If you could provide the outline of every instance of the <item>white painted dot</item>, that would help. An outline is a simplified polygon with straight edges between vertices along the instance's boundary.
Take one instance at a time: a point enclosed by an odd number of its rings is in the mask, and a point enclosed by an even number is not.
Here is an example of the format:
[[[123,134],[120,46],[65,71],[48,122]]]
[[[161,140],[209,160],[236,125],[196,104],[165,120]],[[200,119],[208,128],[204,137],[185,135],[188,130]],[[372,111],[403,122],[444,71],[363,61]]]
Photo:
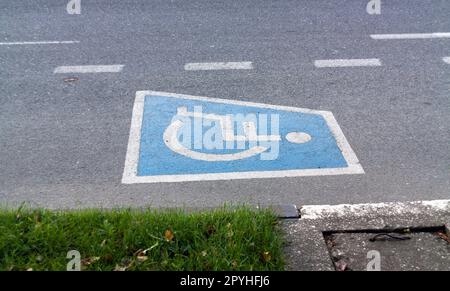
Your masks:
[[[302,132],[291,132],[286,135],[286,139],[290,142],[293,143],[297,143],[299,144],[309,142],[312,138],[309,134]]]

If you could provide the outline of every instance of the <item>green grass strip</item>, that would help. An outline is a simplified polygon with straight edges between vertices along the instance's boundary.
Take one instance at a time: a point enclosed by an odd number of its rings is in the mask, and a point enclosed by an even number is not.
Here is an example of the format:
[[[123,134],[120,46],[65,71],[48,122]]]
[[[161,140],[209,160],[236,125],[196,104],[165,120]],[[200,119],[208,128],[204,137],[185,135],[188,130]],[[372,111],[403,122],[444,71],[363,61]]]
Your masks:
[[[282,270],[284,265],[282,250],[282,236],[275,215],[267,210],[252,210],[244,207],[231,209],[226,207],[218,210],[190,213],[180,211],[128,210],[99,210],[57,211],[24,209],[0,211],[0,270],[66,270],[70,259],[66,258],[68,251],[77,250],[81,255],[81,270],[88,270],[237,270]]]

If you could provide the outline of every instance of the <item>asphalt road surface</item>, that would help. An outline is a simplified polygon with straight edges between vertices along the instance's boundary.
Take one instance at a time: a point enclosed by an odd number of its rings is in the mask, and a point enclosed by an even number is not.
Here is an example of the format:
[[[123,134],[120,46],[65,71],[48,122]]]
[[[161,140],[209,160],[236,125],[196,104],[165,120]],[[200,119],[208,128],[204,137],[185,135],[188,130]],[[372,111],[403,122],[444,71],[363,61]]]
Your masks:
[[[366,10],[367,0],[334,1],[330,0],[229,0],[225,1],[183,0],[81,0],[81,14],[67,14],[65,0],[22,1],[2,0],[0,7],[0,205],[18,205],[25,201],[34,206],[54,208],[136,206],[168,207],[183,206],[217,206],[226,203],[257,203],[332,204],[441,199],[450,198],[450,59],[450,4],[449,0],[382,0],[380,15],[370,15]],[[365,174],[142,184],[121,184],[135,95],[138,90],[150,90],[332,111],[364,170]],[[185,70],[185,64],[204,62],[252,62],[251,70]],[[79,73],[54,73],[58,66],[123,65],[115,72]],[[345,67],[319,67],[316,60],[371,59],[368,63],[347,62]],[[442,33],[431,35],[404,35],[407,33]],[[373,34],[385,35],[378,40]]]

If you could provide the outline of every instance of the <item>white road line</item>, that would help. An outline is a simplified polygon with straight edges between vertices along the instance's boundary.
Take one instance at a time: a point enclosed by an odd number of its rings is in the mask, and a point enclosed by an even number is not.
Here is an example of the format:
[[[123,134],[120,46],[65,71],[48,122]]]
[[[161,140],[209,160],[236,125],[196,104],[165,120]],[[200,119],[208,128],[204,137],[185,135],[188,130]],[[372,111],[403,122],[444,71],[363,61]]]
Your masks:
[[[252,62],[214,62],[210,63],[187,63],[184,67],[184,69],[189,71],[204,70],[246,70],[253,69],[253,67]]]
[[[390,34],[374,34],[370,35],[371,39],[384,40],[407,39],[424,39],[445,38],[450,38],[450,32],[438,32],[434,33],[412,33]]]
[[[83,66],[62,66],[55,68],[54,72],[55,74],[60,73],[117,73],[123,70],[124,65],[85,65]]]
[[[0,42],[0,45],[6,45],[4,46],[15,45],[34,45],[53,44],[72,44],[79,43],[79,41],[33,41],[31,42]]]
[[[330,67],[350,67],[371,66],[380,66],[382,65],[380,60],[378,59],[331,59],[327,60],[316,60],[314,63],[315,66],[319,68]]]
[[[450,57],[444,57],[443,60],[445,63],[450,64]]]

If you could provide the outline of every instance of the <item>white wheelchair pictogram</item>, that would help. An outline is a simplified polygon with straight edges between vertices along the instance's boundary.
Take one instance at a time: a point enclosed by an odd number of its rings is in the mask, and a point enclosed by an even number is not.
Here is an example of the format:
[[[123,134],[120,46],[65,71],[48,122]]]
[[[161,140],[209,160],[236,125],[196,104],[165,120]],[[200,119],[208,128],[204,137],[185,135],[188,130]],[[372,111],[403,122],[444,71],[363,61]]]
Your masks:
[[[183,120],[177,119],[173,121],[164,131],[163,138],[165,145],[174,152],[195,160],[210,161],[231,161],[245,159],[262,153],[268,150],[269,146],[263,146],[258,142],[277,142],[281,141],[281,135],[258,135],[256,124],[250,121],[245,121],[242,123],[244,134],[235,136],[233,122],[230,115],[206,114],[199,112],[189,112],[186,107],[177,107],[177,116],[185,117],[200,118],[207,120],[219,121],[224,142],[257,142],[250,148],[237,153],[223,154],[218,154],[206,153],[194,151],[184,146],[179,140],[179,130],[183,128],[184,124]],[[290,142],[299,144],[308,142],[312,139],[309,134],[302,132],[289,132],[286,136],[286,140]]]

